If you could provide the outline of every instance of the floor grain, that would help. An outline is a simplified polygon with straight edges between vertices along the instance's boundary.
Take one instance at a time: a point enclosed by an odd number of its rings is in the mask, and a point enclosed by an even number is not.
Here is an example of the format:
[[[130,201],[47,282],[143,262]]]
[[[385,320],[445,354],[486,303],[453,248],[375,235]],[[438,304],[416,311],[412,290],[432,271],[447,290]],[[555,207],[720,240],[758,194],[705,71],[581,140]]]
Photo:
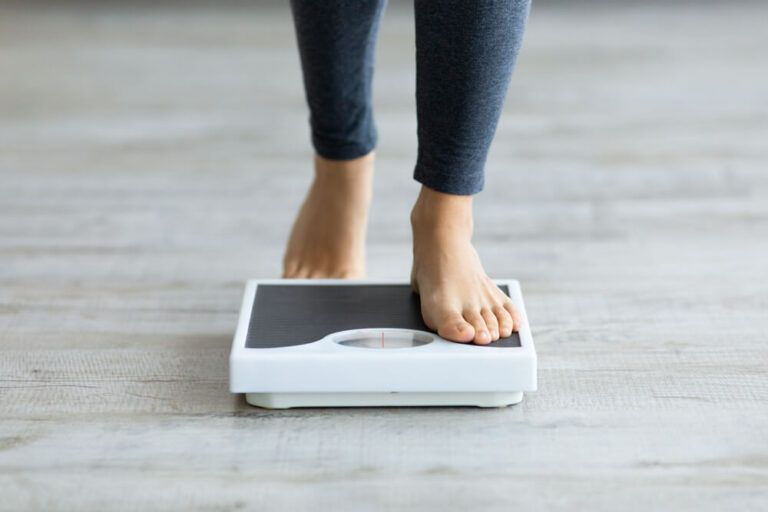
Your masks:
[[[540,389],[518,406],[496,410],[442,408],[267,411],[251,408],[227,391],[227,355],[245,278],[277,276],[283,243],[309,174],[306,116],[289,14],[281,5],[138,3],[5,3],[0,8],[0,510],[515,510],[761,510],[768,501],[768,75],[761,63],[768,45],[765,3],[536,3],[528,35],[490,159],[486,189],[477,200],[477,244],[491,275],[521,279],[540,359]],[[371,277],[406,277],[409,269],[408,209],[418,190],[410,176],[415,155],[413,22],[409,7],[393,4],[382,26],[375,90],[381,139],[369,253]]]

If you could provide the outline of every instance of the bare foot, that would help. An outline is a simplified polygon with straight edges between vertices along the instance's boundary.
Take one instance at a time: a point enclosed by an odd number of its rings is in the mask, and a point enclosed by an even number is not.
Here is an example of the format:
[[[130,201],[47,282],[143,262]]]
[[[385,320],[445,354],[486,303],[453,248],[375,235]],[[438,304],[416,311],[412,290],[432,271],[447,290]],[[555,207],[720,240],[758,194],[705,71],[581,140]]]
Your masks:
[[[510,300],[485,273],[478,255],[471,242],[473,228],[472,213],[472,197],[445,194],[423,187],[411,214],[414,256],[411,281],[415,291],[420,295],[422,316],[427,326],[437,331],[442,338],[458,342],[484,344],[509,336],[519,328],[520,320]]]
[[[370,203],[374,157],[371,153],[361,158],[345,161],[334,161],[315,156],[315,178],[293,226],[283,261],[283,278],[361,278],[365,276],[365,241],[368,213]]]

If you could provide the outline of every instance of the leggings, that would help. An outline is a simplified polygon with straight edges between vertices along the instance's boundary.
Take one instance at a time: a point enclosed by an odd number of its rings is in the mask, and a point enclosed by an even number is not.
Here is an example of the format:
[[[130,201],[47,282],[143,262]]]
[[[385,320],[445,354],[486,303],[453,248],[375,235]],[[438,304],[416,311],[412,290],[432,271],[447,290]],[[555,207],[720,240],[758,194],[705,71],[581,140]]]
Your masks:
[[[448,194],[471,195],[483,190],[484,170],[489,148],[494,135],[528,16],[530,0],[414,0],[416,35],[416,87],[418,152],[413,178],[431,189]],[[376,145],[377,135],[372,106],[372,86],[374,51],[379,22],[387,0],[290,0],[297,36],[314,149],[319,156],[333,160],[349,160],[368,154]]]

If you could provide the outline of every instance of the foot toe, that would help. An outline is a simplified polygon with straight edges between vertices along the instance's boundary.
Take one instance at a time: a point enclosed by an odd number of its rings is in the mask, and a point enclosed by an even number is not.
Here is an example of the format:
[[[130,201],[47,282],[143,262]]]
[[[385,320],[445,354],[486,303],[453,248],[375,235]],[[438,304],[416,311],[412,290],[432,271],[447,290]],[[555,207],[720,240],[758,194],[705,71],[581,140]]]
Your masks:
[[[455,312],[446,315],[440,323],[439,321],[437,332],[443,338],[452,341],[464,343],[471,342],[475,336],[475,332],[472,326],[459,313]]]
[[[481,314],[477,311],[466,311],[463,317],[472,325],[475,334],[473,340],[475,344],[485,345],[491,343],[491,337],[487,326]]]
[[[326,272],[321,269],[314,269],[310,271],[309,271],[307,275],[307,278],[312,279],[317,279],[333,277],[327,274],[327,272]]]
[[[283,267],[282,278],[290,278],[294,277],[297,272],[298,268],[298,264],[294,261],[283,260]]]
[[[488,329],[491,341],[495,341],[499,339],[499,323],[495,314],[488,308],[484,308],[481,312],[481,316],[482,316]]]
[[[514,323],[511,315],[506,309],[501,306],[497,306],[493,308],[493,312],[497,319],[499,326],[499,331],[500,337],[510,337],[513,331]]]
[[[310,270],[306,267],[301,267],[300,265],[291,277],[293,278],[300,279],[306,279],[310,277]]]
[[[505,301],[503,306],[505,310],[509,313],[513,321],[513,331],[518,332],[521,324],[521,319],[511,300]]]

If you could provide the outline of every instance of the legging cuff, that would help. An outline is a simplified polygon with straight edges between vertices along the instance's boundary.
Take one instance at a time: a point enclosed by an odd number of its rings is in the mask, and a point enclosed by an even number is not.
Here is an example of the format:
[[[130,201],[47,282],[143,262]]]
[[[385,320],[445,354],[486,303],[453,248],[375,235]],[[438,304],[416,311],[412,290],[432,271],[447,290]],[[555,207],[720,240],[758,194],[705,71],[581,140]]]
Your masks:
[[[455,195],[473,195],[482,191],[484,184],[484,164],[452,165],[434,165],[427,162],[425,158],[419,157],[414,170],[413,178],[429,188],[443,193]]]
[[[376,142],[374,140],[369,143],[352,143],[330,144],[319,141],[313,138],[313,146],[317,154],[321,157],[330,160],[351,160],[365,156],[375,149]]]

